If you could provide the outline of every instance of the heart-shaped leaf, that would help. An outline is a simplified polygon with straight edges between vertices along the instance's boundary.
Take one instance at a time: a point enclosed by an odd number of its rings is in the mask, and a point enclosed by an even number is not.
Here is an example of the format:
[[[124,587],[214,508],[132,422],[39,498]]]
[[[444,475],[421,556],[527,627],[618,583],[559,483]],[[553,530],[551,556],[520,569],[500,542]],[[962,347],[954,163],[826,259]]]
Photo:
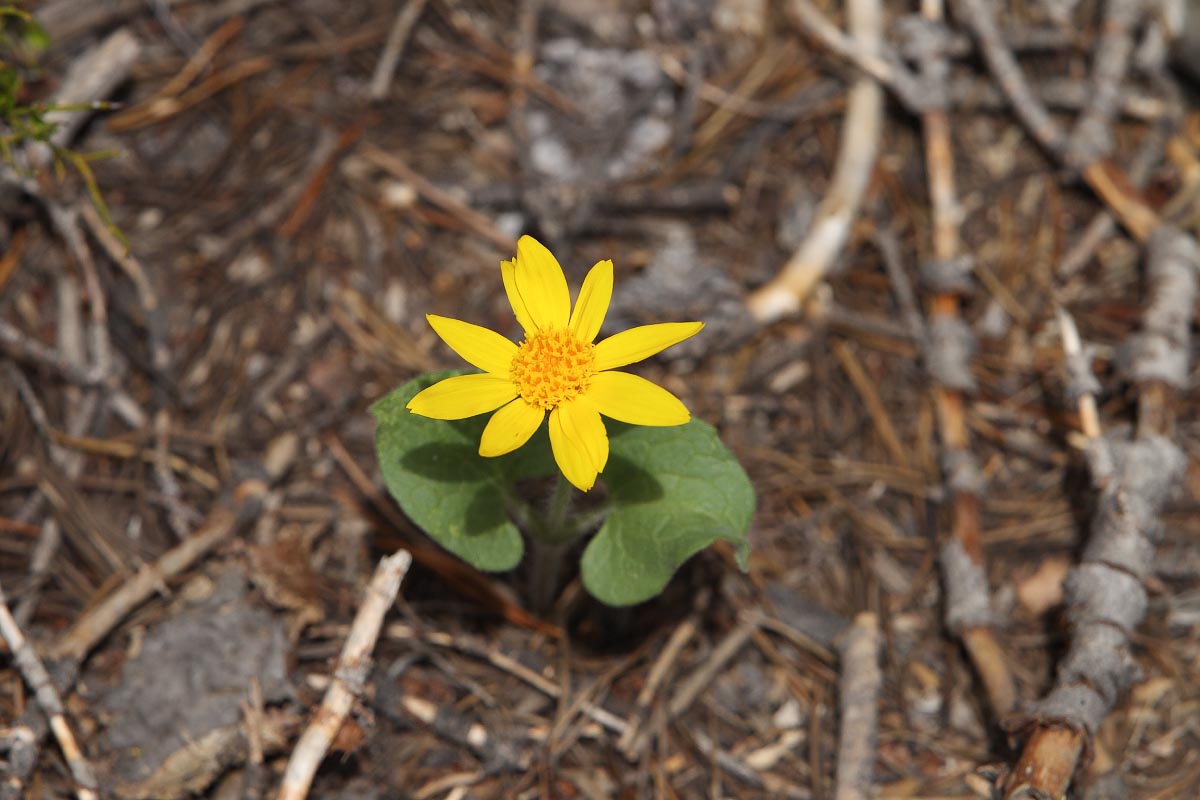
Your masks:
[[[512,500],[511,487],[515,480],[552,474],[555,468],[544,427],[527,445],[512,453],[495,459],[478,456],[479,439],[490,414],[457,421],[436,420],[408,412],[406,405],[418,391],[446,377],[463,374],[462,370],[425,374],[401,386],[374,404],[371,410],[377,421],[376,451],[387,488],[411,520],[445,548],[482,571],[502,571],[514,568],[520,561],[524,548],[520,532],[508,518],[507,507]]]
[[[692,555],[719,539],[735,544],[739,564],[744,568],[748,552],[747,532],[755,508],[755,495],[747,475],[711,426],[697,419],[681,427],[632,427],[609,422],[611,455],[603,477],[612,495],[612,511],[583,553],[581,568],[584,585],[593,596],[610,605],[621,606],[639,603],[660,593],[677,568]]]

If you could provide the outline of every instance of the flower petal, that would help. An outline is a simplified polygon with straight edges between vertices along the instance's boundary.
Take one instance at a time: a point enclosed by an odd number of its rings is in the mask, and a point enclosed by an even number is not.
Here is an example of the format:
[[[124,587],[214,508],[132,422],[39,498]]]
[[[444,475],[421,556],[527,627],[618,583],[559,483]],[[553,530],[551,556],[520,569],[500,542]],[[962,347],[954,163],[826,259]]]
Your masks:
[[[600,370],[608,370],[640,361],[688,338],[699,332],[705,325],[701,322],[679,322],[654,324],[636,327],[616,334],[596,344],[595,357],[595,369]]]
[[[502,407],[491,417],[482,434],[479,449],[479,455],[487,457],[499,456],[513,451],[523,446],[536,431],[545,417],[545,410],[540,407],[532,405],[519,398]]]
[[[570,297],[565,276],[561,267],[551,252],[541,243],[526,234],[519,239],[517,255],[515,262],[515,282],[516,288],[532,322],[540,330],[550,328],[564,328],[568,324],[570,312]]]
[[[489,373],[507,378],[513,358],[517,355],[518,349],[517,345],[498,333],[484,327],[452,318],[429,314],[425,317],[440,338],[465,360],[472,365]]]
[[[501,261],[501,268],[503,284],[515,317],[525,333],[527,337],[537,330],[529,314],[524,301],[517,290],[515,276],[516,268],[512,261]]]
[[[611,260],[604,260],[595,264],[585,278],[570,319],[569,327],[579,340],[591,343],[599,332],[610,303],[613,289],[613,265]]]
[[[597,474],[603,470],[607,461],[609,450],[608,436],[602,420],[594,404],[583,395],[569,402],[561,404],[551,411],[549,417],[549,433],[553,454],[560,469],[567,480],[582,491],[589,491],[594,484]]]
[[[436,383],[417,393],[406,406],[411,412],[428,417],[445,420],[462,419],[495,410],[517,396],[516,386],[507,378],[485,373],[450,377]]]
[[[685,424],[690,420],[690,413],[684,404],[670,392],[648,380],[632,374],[614,371],[605,371],[592,376],[586,397],[594,403],[599,413],[625,423],[647,426],[671,426]]]

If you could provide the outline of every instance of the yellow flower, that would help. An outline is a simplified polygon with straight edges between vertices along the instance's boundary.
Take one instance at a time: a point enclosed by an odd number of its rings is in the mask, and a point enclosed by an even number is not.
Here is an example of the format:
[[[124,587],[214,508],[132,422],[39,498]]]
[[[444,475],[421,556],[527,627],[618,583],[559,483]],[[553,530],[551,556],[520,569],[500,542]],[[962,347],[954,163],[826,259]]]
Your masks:
[[[565,478],[582,491],[588,491],[605,467],[610,450],[602,415],[634,425],[671,426],[687,423],[691,414],[678,398],[652,382],[614,369],[640,361],[688,338],[702,330],[702,322],[664,323],[635,327],[593,344],[611,302],[614,265],[608,260],[597,262],[586,276],[573,309],[564,272],[550,250],[528,235],[519,240],[515,260],[500,263],[504,288],[526,338],[518,345],[490,329],[447,317],[426,315],[434,331],[462,358],[485,372],[448,378],[420,391],[406,406],[411,412],[436,419],[460,419],[495,411],[482,433],[479,454],[488,457],[500,456],[521,447],[534,434],[549,411],[549,435],[554,457]]]

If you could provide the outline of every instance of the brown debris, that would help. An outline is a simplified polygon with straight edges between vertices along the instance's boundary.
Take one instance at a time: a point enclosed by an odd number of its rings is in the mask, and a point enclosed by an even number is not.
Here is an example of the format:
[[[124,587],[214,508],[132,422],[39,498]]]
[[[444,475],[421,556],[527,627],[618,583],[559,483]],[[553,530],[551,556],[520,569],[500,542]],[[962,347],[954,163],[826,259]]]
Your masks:
[[[496,2],[48,0],[35,6],[54,41],[23,89],[29,100],[119,103],[64,111],[57,141],[87,154],[116,230],[71,168],[58,172],[40,147],[17,148],[20,171],[0,170],[0,572],[21,655],[0,644],[0,800],[79,793],[71,765],[90,764],[101,797],[276,797],[293,754],[305,768],[288,792],[323,798],[768,798],[1029,796],[1198,797],[1195,666],[1199,661],[1196,401],[1188,352],[1194,306],[1200,118],[1167,54],[1186,62],[1195,13],[1180,21],[1144,2],[990,4],[964,0],[878,5],[869,49],[855,32],[863,3],[752,0]],[[633,369],[676,392],[739,455],[759,492],[747,575],[721,545],[688,561],[660,598],[625,612],[593,605],[571,568],[548,619],[530,612],[525,571],[485,576],[442,551],[410,523],[383,489],[372,448],[371,402],[418,373],[459,364],[425,325],[425,313],[450,314],[519,337],[495,270],[526,231],[551,244],[576,286],[589,264],[611,257],[618,275],[605,333],[667,319],[705,319],[705,337]],[[790,258],[815,255],[819,276],[804,302],[788,287],[784,314],[767,326],[750,311]],[[384,604],[366,589],[381,556],[411,551],[402,600]],[[379,639],[352,673],[336,665],[367,596]],[[162,701],[192,668],[190,708]]]

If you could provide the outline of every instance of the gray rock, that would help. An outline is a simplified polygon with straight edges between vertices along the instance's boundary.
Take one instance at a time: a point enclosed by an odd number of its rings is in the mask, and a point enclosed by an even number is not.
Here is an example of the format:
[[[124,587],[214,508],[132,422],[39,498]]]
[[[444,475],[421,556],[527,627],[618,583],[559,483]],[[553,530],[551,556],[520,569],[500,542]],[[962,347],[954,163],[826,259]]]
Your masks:
[[[284,622],[265,609],[251,606],[247,599],[247,580],[240,569],[227,569],[218,577],[215,590],[208,598],[148,630],[137,655],[125,665],[118,685],[102,697],[100,704],[110,721],[102,737],[103,747],[115,756],[114,773],[129,782],[143,781],[172,754],[214,730],[237,723],[241,715],[240,704],[247,696],[252,679],[257,679],[268,702],[292,695],[286,672],[287,641]]]

